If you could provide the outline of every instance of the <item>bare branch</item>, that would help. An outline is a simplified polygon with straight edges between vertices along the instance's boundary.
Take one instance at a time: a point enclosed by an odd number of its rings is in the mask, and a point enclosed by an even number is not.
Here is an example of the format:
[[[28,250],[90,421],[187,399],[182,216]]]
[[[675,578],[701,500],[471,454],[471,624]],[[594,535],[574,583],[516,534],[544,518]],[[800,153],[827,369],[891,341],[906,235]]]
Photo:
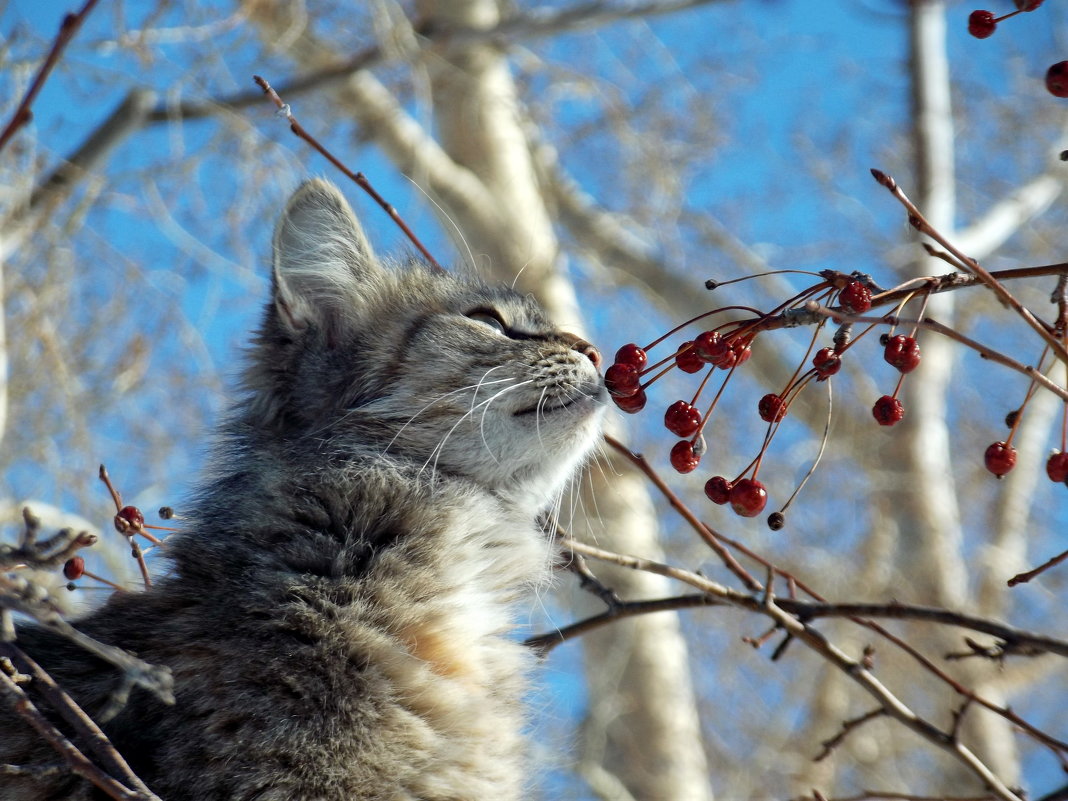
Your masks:
[[[697,594],[645,601],[619,602],[611,606],[607,611],[552,631],[530,637],[523,641],[525,645],[533,649],[540,656],[545,656],[554,648],[563,643],[609,624],[626,618],[660,612],[712,606],[724,606],[724,602],[702,594]]]
[[[849,733],[873,719],[884,716],[886,712],[884,708],[880,707],[854,718],[844,721],[841,729],[837,734],[821,743],[822,751],[812,760],[817,762],[823,760],[832,754],[834,750],[844,742]]]
[[[66,47],[76,34],[99,0],[87,0],[79,12],[65,14],[52,46],[33,81],[8,123],[0,133],[0,151],[4,148],[13,135],[32,118],[32,105]]]
[[[286,118],[293,133],[308,143],[345,175],[359,186],[388,214],[420,252],[433,268],[439,272],[444,272],[444,268],[439,264],[400,216],[395,207],[389,203],[376,191],[362,172],[354,172],[345,165],[316,139],[306,131],[293,115],[290,108],[262,76],[253,76],[256,83],[277,107],[280,114]]]
[[[49,722],[22,689],[4,669],[0,666],[0,689],[11,701],[13,710],[35,729],[62,757],[73,772],[89,781],[110,797],[119,801],[160,801],[155,795],[132,790],[105,773],[83,754],[74,744]]]
[[[0,651],[19,669],[28,670],[33,679],[34,685],[77,733],[81,742],[85,743],[123,783],[137,791],[144,798],[156,798],[136,775],[100,728],[85,712],[52,678],[42,667],[12,643],[0,643]]]
[[[872,173],[876,180],[889,191],[908,211],[910,224],[922,233],[932,238],[956,258],[963,269],[976,274],[985,285],[1006,305],[1018,314],[1042,338],[1061,362],[1068,363],[1068,351],[1034,315],[998,281],[974,259],[966,255],[926,220],[922,213],[905,194],[893,178],[873,168]]]

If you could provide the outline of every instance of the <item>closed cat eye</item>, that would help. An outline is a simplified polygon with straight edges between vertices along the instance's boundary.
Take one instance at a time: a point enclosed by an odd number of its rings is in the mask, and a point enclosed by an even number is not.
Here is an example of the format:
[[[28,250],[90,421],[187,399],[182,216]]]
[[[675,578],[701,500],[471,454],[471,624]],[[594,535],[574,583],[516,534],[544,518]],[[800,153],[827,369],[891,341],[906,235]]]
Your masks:
[[[486,324],[503,335],[508,336],[508,331],[506,326],[500,315],[495,310],[489,309],[477,309],[467,313],[466,316],[470,319]]]

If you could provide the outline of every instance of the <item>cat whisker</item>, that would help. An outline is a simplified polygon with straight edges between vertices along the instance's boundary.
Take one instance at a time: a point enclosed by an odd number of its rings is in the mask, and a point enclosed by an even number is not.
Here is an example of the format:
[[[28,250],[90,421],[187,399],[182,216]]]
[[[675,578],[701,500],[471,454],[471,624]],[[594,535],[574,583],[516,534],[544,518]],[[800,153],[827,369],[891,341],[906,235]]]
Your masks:
[[[420,474],[433,461],[431,472],[432,476],[436,471],[438,462],[448,440],[458,427],[480,407],[488,407],[492,402],[507,393],[526,385],[533,383],[533,379],[528,379],[500,390],[486,400],[472,407],[459,418],[437,444],[426,461],[420,469]]]
[[[474,389],[474,396],[472,400],[472,412],[474,408],[474,401],[477,397],[478,389],[485,385],[515,381],[515,378],[509,377],[486,382],[484,377],[496,367],[488,371],[479,382],[439,395],[427,403],[410,417],[397,431],[383,449],[382,455],[386,454],[406,428],[411,424],[422,414],[435,405],[455,395]]]
[[[542,389],[534,414],[536,435],[542,450],[548,456],[548,451],[545,446],[542,436],[540,426],[540,420],[543,414],[543,409],[547,397],[548,387]]]

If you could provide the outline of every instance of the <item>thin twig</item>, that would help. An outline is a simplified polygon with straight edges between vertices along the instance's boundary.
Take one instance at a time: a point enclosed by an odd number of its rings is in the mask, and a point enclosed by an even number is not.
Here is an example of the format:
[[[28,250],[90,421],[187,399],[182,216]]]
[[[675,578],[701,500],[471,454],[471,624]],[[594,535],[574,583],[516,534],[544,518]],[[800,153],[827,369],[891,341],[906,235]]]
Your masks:
[[[857,717],[844,721],[841,729],[837,734],[821,743],[821,752],[813,758],[814,762],[822,761],[830,755],[846,738],[851,732],[866,723],[876,718],[886,716],[885,708],[879,707]]]
[[[81,752],[73,743],[48,721],[27,695],[4,670],[0,669],[0,690],[10,698],[13,710],[39,733],[61,756],[73,772],[90,782],[116,801],[161,801],[153,794],[132,790],[104,772]]]
[[[52,678],[40,665],[12,643],[0,643],[0,652],[9,658],[15,666],[32,676],[35,687],[78,734],[81,741],[107,766],[109,771],[128,786],[148,797],[152,793],[135,773],[96,723]]]
[[[1050,559],[1046,562],[1031,570],[1017,574],[1007,581],[1007,585],[1011,587],[1028,582],[1037,576],[1068,558],[1068,549]]]
[[[444,273],[444,269],[434,258],[401,217],[394,206],[389,203],[376,191],[362,172],[353,172],[302,127],[293,115],[289,105],[283,102],[281,98],[265,79],[257,75],[253,76],[256,83],[278,108],[280,114],[286,118],[293,133],[308,143],[338,169],[370,195],[375,202],[388,214],[436,271]]]
[[[86,18],[100,0],[88,0],[78,13],[69,13],[65,15],[49,52],[24,96],[6,126],[0,133],[0,150],[2,150],[17,131],[32,119],[32,105],[60,58],[66,47],[76,34]]]
[[[545,656],[555,647],[569,640],[574,639],[606,625],[625,618],[665,611],[676,611],[684,609],[713,606],[723,606],[724,602],[705,594],[689,595],[643,601],[619,602],[604,612],[584,619],[555,630],[530,637],[523,644],[533,649],[540,656]]]

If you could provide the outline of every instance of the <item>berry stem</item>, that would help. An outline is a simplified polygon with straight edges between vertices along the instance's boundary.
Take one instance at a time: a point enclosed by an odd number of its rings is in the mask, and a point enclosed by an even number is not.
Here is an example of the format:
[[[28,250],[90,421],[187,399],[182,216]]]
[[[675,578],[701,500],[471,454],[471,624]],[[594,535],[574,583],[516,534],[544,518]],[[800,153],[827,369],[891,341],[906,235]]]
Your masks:
[[[821,274],[809,271],[793,269],[780,269],[743,276],[738,278],[715,282],[715,288],[716,288],[753,279],[776,275],[791,274],[805,275],[817,278],[823,278]]]
[[[1013,420],[1008,435],[1005,440],[1006,446],[1011,446],[1012,442],[1023,416],[1024,411],[1034,395],[1038,386],[1037,382],[1032,378],[1027,390],[1023,401],[1018,408]],[[1046,360],[1049,353],[1049,347],[1043,349],[1035,369],[1039,373],[1041,373],[1043,364]]]
[[[727,311],[747,311],[762,317],[763,313],[753,307],[737,305],[735,306],[727,306],[711,310],[698,315],[676,326],[647,345],[644,349],[647,352],[657,345],[680,331],[690,325],[707,317]],[[726,323],[723,325],[728,325],[731,323]]]
[[[707,383],[715,370],[707,370],[690,402],[691,405],[695,406]],[[722,387],[715,397],[717,401],[722,391]],[[715,402],[714,400],[712,409],[714,408]],[[713,410],[710,408],[709,413]],[[703,426],[703,420],[701,425]]]
[[[764,590],[762,586],[751,574],[749,574],[720,541],[717,533],[709,526],[698,519],[693,513],[664,482],[643,455],[635,453],[619,441],[605,433],[604,441],[627,459],[646,475],[671,505],[720,558],[723,563],[750,591],[757,592]]]
[[[671,363],[666,367],[643,384],[640,384],[640,390],[644,391],[653,383],[674,369],[675,369],[674,356],[670,357]],[[661,362],[653,367],[659,366],[665,362]],[[640,374],[643,375],[647,373],[648,369]]]
[[[1000,17],[996,17],[993,21],[995,23],[999,23],[1004,21],[1021,13],[1023,13],[1023,9],[1017,9]]]
[[[780,514],[784,514],[814,473],[823,457],[828,442],[833,408],[833,382],[826,381],[828,402],[824,429],[822,434],[820,447],[814,461],[794,491],[778,510]]]
[[[720,387],[707,410],[702,417],[701,423],[693,436],[693,441],[700,437],[706,424],[717,405],[734,370],[733,366],[727,373]],[[709,370],[709,377],[713,371]],[[701,387],[704,388],[704,380]],[[706,382],[708,377],[706,376]]]
[[[919,326],[919,321],[923,319],[925,315],[931,295],[930,291],[923,293],[923,298],[920,309],[917,315],[917,322],[913,324],[913,326],[909,334],[911,338],[915,339]]]

